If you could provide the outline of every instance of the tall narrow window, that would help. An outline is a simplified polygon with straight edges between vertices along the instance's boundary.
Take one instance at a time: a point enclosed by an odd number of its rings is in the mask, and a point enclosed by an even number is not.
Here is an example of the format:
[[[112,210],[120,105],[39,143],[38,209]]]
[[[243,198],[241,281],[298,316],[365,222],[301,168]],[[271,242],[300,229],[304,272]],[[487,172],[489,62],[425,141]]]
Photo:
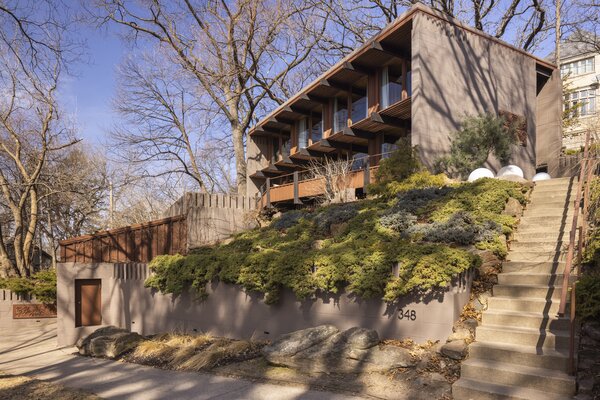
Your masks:
[[[334,132],[338,132],[342,130],[347,127],[348,114],[347,103],[345,100],[341,101],[337,98],[335,98],[334,103]]]
[[[386,108],[390,105],[389,100],[389,69],[386,65],[383,69],[381,77],[381,108]]]
[[[290,155],[291,145],[290,146],[291,142],[289,137],[287,138],[283,138],[282,140],[281,153],[283,157],[286,157]]]
[[[408,97],[411,97],[412,93],[412,80],[411,82],[412,76],[412,72],[410,69],[407,71],[406,84],[406,89]]]
[[[308,137],[307,120],[308,119],[304,118],[300,120],[299,120],[297,125],[298,129],[298,147],[299,149],[303,149],[307,147],[308,145]]]
[[[323,135],[323,124],[320,118],[313,116],[312,119],[311,136],[311,138],[312,144],[321,140]]]

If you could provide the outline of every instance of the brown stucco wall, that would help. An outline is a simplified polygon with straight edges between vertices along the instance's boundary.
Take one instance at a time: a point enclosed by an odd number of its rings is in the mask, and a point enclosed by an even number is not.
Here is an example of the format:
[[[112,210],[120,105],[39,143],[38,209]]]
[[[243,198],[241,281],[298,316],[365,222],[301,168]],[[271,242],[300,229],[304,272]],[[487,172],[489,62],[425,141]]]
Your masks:
[[[187,294],[176,297],[154,293],[142,285],[148,273],[146,265],[63,263],[58,265],[58,340],[60,345],[70,345],[99,327],[76,328],[74,316],[74,279],[102,278],[102,307],[103,325],[114,325],[127,328],[145,335],[169,331],[196,331],[237,338],[274,338],[281,334],[303,328],[331,323],[341,329],[359,326],[376,329],[382,338],[403,338],[410,337],[420,342],[427,340],[444,340],[451,333],[452,327],[469,297],[472,275],[466,272],[444,291],[421,298],[408,296],[396,304],[390,305],[378,300],[360,300],[342,293],[333,297],[321,297],[299,302],[290,291],[284,291],[280,304],[273,306],[266,305],[259,294],[246,292],[233,285],[215,283],[210,288],[210,294],[204,302],[195,301]],[[397,318],[399,308],[416,311],[416,321]]]
[[[548,168],[548,172],[553,176],[561,176],[566,172],[566,175],[571,176],[571,171],[561,171],[559,163],[559,158],[562,146],[562,82],[559,71],[556,70],[542,88],[537,97],[536,117],[537,121],[537,134],[538,140],[536,149],[537,165],[547,164]]]
[[[476,115],[486,112],[497,113],[502,110],[523,116],[527,119],[528,137],[527,146],[515,148],[511,162],[524,170],[526,178],[531,178],[535,172],[536,120],[536,77],[535,60],[521,53],[424,13],[416,13],[413,20],[412,43],[413,98],[412,103],[412,142],[419,147],[423,162],[431,169],[437,157],[448,153],[450,146],[450,134],[460,128],[460,124],[466,115]],[[487,166],[496,171],[500,166],[496,160],[490,159]]]
[[[260,186],[265,181],[259,180],[254,180],[250,178],[250,175],[261,169],[266,168],[269,164],[269,160],[267,159],[269,138],[257,136],[248,136],[246,148],[247,166],[246,177],[247,175],[247,191],[246,195],[249,197],[254,197],[259,192]]]

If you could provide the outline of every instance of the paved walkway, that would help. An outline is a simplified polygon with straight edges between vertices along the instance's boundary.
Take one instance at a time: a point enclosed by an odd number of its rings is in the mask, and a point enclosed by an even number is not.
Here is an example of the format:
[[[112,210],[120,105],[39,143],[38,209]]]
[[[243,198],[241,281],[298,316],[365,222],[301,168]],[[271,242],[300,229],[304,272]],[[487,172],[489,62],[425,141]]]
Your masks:
[[[272,384],[258,383],[206,374],[167,371],[128,363],[74,356],[75,348],[67,348],[57,349],[56,344],[56,322],[42,321],[38,323],[27,321],[15,321],[9,328],[0,326],[0,371],[12,374],[22,374],[36,378],[60,383],[68,387],[84,389],[107,399],[175,399],[179,400],[194,399],[252,399],[287,400],[298,399],[317,400],[326,399],[335,400],[360,398],[343,395],[316,391],[300,387],[279,386]]]

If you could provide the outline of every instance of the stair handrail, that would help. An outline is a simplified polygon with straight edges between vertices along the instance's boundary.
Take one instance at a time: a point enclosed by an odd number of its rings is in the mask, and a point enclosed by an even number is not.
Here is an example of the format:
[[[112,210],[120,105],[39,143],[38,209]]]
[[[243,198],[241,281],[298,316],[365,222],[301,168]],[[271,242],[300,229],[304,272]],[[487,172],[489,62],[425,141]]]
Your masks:
[[[597,166],[597,156],[590,157],[591,145],[591,138],[590,131],[587,130],[584,151],[584,156],[581,161],[581,164],[576,199],[573,204],[574,210],[572,228],[570,232],[569,245],[565,267],[563,274],[563,281],[561,295],[561,300],[558,315],[563,317],[566,310],[566,301],[570,290],[569,336],[569,365],[568,363],[569,374],[574,375],[576,371],[575,362],[576,302],[576,293],[577,281],[579,278],[584,249],[587,242],[587,224],[590,196],[590,188],[594,172]],[[577,243],[577,261],[573,266],[576,236],[578,232],[579,236]],[[578,227],[579,211],[580,207],[582,210],[582,226]],[[571,274],[576,266],[576,279],[571,282],[570,278]]]

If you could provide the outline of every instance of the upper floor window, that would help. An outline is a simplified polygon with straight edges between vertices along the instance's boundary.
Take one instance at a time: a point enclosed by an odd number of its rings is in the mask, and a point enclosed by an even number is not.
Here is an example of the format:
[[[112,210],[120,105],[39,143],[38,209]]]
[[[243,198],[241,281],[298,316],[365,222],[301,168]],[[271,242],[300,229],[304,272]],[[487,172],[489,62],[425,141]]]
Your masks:
[[[348,117],[347,100],[341,100],[335,97],[334,102],[334,119],[333,117],[334,132],[338,132],[342,130],[347,127],[348,121]]]
[[[381,108],[386,108],[402,99],[402,94],[403,90],[402,83],[403,81],[402,74],[395,73],[387,66],[382,70],[381,89]],[[411,72],[409,69],[406,75],[406,93],[409,98],[411,95]]]
[[[302,119],[298,121],[297,125],[298,139],[298,148],[301,149],[308,147],[308,143],[309,133],[307,125],[307,118],[302,118]]]
[[[311,138],[311,143],[315,143],[321,140],[323,135],[323,124],[321,119],[313,115],[312,117]]]
[[[594,57],[590,57],[585,59],[571,62],[562,64],[561,67],[561,75],[565,75],[570,74],[571,76],[575,76],[587,73],[594,72],[595,70],[595,61]]]
[[[368,103],[367,96],[363,96],[356,100],[353,100],[351,106],[351,119],[353,123],[357,122],[367,117]]]
[[[566,110],[568,108],[572,110],[574,116],[584,116],[591,115],[596,113],[596,91],[593,89],[589,89],[585,90],[575,91],[565,96],[565,102],[562,109]]]

